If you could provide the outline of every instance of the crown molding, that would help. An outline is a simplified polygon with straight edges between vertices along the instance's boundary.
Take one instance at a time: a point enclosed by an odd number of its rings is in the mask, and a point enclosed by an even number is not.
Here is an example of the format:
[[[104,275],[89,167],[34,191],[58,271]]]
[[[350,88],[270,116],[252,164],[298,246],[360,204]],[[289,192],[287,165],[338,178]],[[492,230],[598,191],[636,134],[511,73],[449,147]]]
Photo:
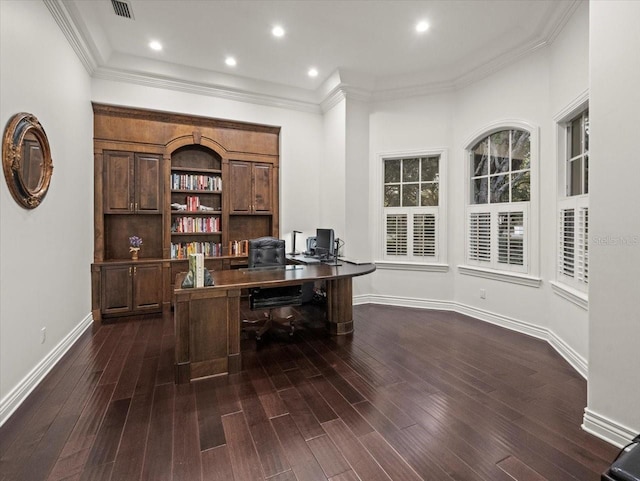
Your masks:
[[[320,103],[322,113],[326,113],[334,107],[343,100],[346,99],[346,94],[339,84],[338,86],[331,90]]]
[[[372,94],[372,98],[377,101],[392,100],[421,96],[425,96],[453,91],[456,87],[454,83],[449,81],[444,81],[442,82],[434,82],[421,85],[417,85],[405,87],[380,89],[375,90]]]
[[[530,55],[548,45],[547,40],[535,39],[522,46],[505,53],[499,55],[453,80],[452,83],[456,90],[468,86],[485,78],[501,70],[523,58]]]
[[[321,113],[320,105],[312,102],[307,102],[276,96],[251,92],[244,90],[218,86],[214,84],[184,80],[179,78],[107,67],[100,67],[93,73],[93,78],[114,81],[123,82],[152,87],[202,95],[255,104],[301,111],[309,113]]]
[[[372,85],[361,86],[355,84],[368,83],[360,75],[352,72],[355,82],[345,82],[341,77],[341,73],[336,71],[337,83],[325,96],[318,88],[316,95],[321,98],[316,102],[299,100],[293,98],[202,82],[187,80],[176,77],[112,67],[106,65],[100,53],[87,34],[83,34],[81,18],[62,0],[43,0],[57,24],[87,71],[92,78],[117,81],[186,92],[267,106],[290,109],[313,113],[324,113],[331,109],[343,99],[350,98],[367,102],[374,100],[390,100],[430,95],[451,91],[465,87],[493,74],[524,57],[551,44],[559,34],[584,0],[574,0],[561,3],[557,10],[549,13],[540,23],[538,30],[543,32],[527,42],[449,81],[428,82],[416,78],[411,85],[395,88],[376,87]]]
[[[61,0],[43,0],[44,3],[81,62],[90,76],[92,76],[98,67],[99,63],[97,60],[98,56],[94,48],[91,47],[77,27],[78,23]]]
[[[366,89],[349,86],[350,85],[339,84],[330,91],[320,103],[322,113],[325,113],[330,110],[341,101],[347,99],[369,102],[372,98],[372,92]]]
[[[420,96],[431,95],[459,89],[468,86],[493,74],[529,55],[552,44],[584,0],[573,0],[569,2],[563,2],[559,4],[560,14],[548,14],[540,23],[540,29],[536,29],[543,32],[508,52],[503,53],[487,62],[449,81],[431,82],[397,88],[375,89],[372,96],[377,100],[389,100]]]
[[[553,15],[550,14],[541,20],[538,30],[543,32],[541,36],[544,38],[546,43],[549,44],[553,43],[557,37],[569,21],[580,5],[586,3],[586,0],[571,0],[573,1],[560,3],[560,8],[562,9],[559,14]],[[553,21],[555,17],[555,22]]]

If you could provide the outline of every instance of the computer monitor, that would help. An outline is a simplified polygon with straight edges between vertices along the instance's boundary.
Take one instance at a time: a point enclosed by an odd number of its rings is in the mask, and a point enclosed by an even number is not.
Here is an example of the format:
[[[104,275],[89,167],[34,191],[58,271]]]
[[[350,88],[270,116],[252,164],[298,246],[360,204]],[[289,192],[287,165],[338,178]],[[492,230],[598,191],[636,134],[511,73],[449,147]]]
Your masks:
[[[334,233],[333,229],[328,229],[318,228],[316,232],[316,255],[321,258],[333,257],[334,253],[335,244],[334,239]]]

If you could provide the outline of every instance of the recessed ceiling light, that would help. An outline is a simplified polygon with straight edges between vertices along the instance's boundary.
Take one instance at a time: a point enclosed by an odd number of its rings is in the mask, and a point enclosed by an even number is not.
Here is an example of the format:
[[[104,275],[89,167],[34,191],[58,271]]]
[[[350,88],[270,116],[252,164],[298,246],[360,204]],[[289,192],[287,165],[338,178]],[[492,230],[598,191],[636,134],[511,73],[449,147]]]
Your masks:
[[[156,51],[160,51],[162,50],[162,46],[160,42],[156,41],[152,41],[149,43],[149,47],[154,50]]]
[[[272,32],[273,36],[278,37],[282,37],[286,34],[285,33],[284,29],[280,26],[279,25],[273,27]]]
[[[308,71],[308,75],[311,77],[317,77],[318,75],[318,70],[315,68],[310,68]]]
[[[422,33],[426,32],[429,28],[429,24],[425,21],[421,21],[417,23],[415,28],[418,33]]]
[[[237,65],[237,62],[235,58],[233,57],[227,57],[225,60],[226,65],[232,67]]]

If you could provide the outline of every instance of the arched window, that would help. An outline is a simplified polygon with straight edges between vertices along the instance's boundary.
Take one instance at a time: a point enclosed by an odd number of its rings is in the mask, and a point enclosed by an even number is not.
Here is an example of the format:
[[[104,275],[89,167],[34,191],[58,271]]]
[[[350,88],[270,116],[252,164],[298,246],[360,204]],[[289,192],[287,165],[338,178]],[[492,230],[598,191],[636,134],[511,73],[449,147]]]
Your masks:
[[[499,128],[477,137],[467,149],[469,162],[469,199],[467,211],[467,227],[466,252],[467,264],[497,270],[529,273],[530,207],[532,192],[532,152],[531,131],[517,128]]]

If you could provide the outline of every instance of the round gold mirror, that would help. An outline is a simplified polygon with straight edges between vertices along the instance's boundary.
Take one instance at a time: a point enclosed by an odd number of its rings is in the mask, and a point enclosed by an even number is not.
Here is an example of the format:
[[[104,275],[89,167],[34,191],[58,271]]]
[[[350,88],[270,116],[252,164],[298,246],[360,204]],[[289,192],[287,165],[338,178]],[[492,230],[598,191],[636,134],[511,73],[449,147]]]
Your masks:
[[[11,193],[15,200],[22,206],[29,209],[35,208],[42,202],[49,188],[53,167],[48,140],[45,132],[35,116],[22,112],[14,115],[5,128],[2,147],[2,158],[4,175]]]

